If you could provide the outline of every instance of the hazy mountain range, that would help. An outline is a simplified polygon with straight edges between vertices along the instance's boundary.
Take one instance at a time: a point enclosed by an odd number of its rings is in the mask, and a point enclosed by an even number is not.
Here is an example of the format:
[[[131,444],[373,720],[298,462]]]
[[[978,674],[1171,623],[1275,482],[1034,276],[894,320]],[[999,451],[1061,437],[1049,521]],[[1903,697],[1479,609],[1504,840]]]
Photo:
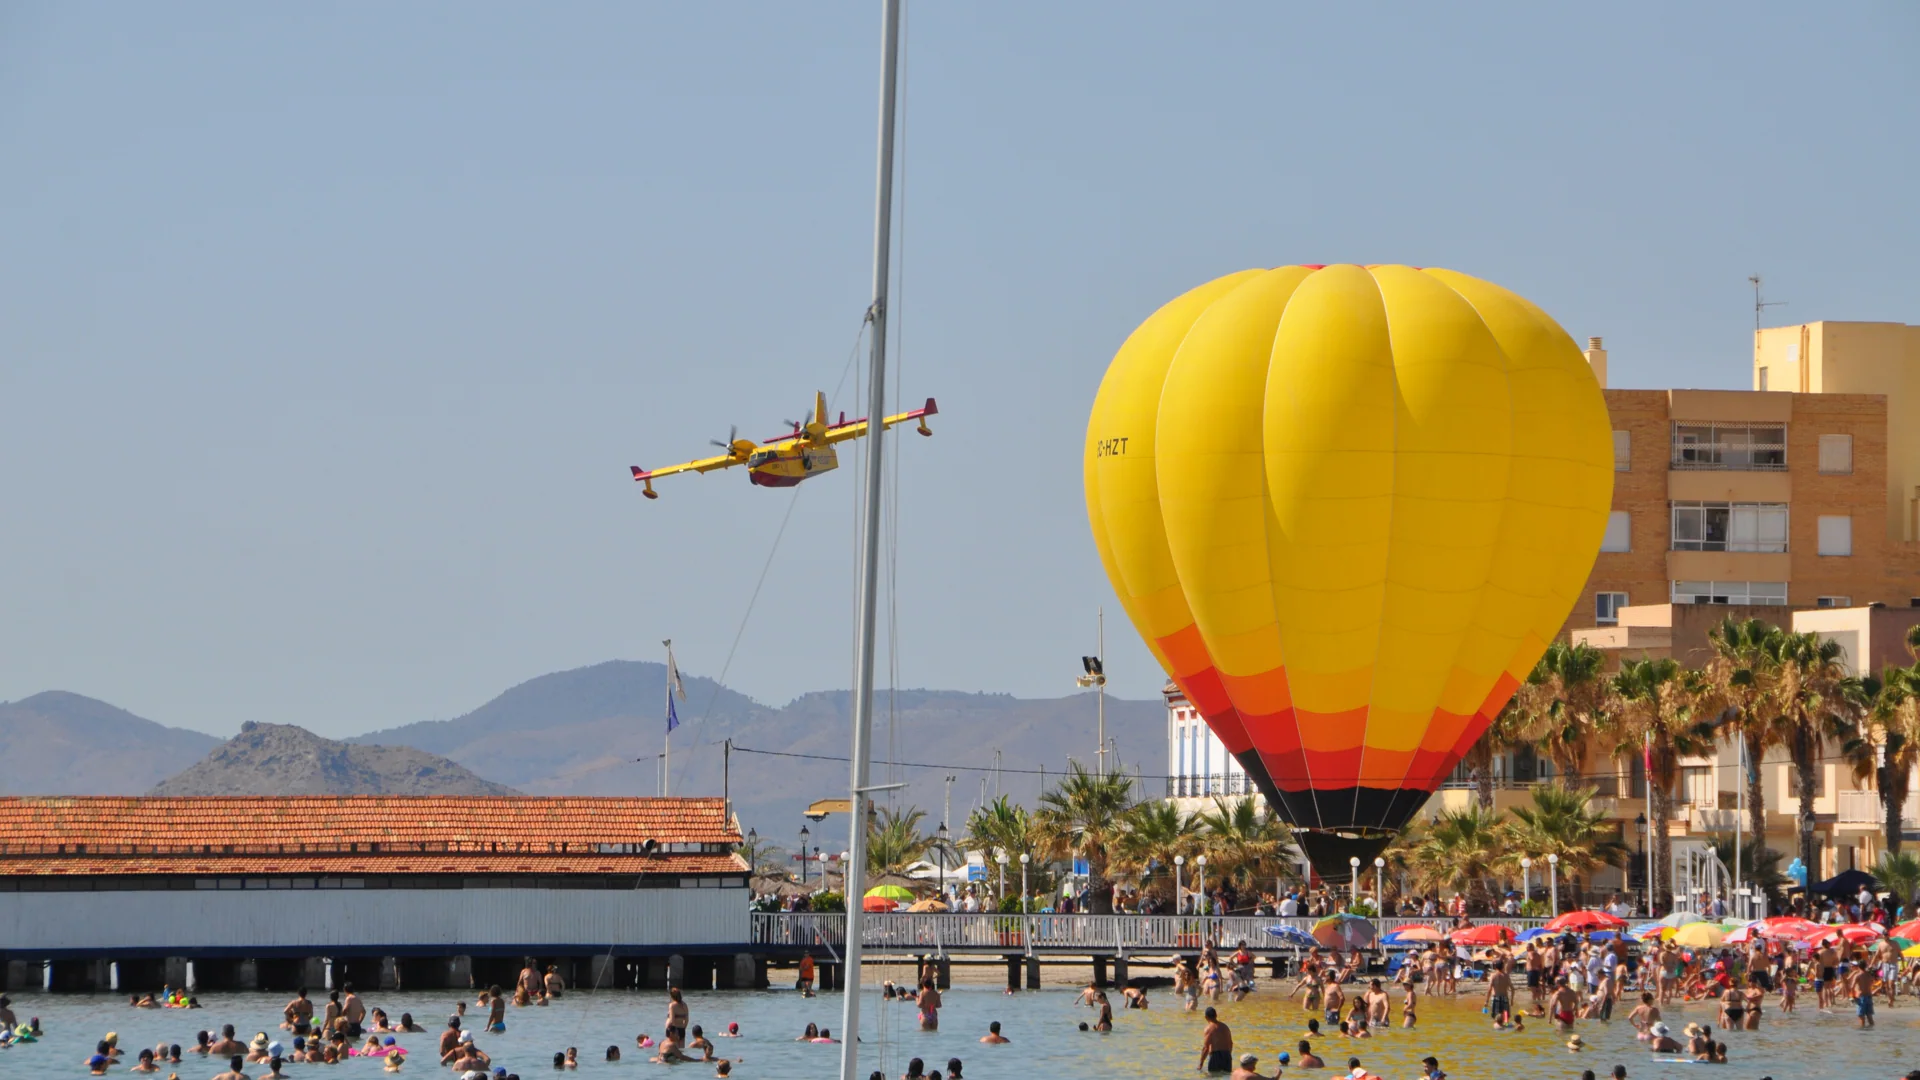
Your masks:
[[[0,793],[411,793],[516,790],[531,794],[652,794],[657,793],[665,708],[665,668],[659,663],[614,661],[530,679],[455,719],[418,722],[335,742],[287,725],[252,724],[232,741],[158,724],[81,695],[53,691],[0,706]],[[907,782],[893,799],[927,809],[929,829],[942,817],[949,774],[955,827],[981,798],[998,790],[1031,803],[1046,773],[1056,775],[1073,759],[1091,763],[1096,746],[1096,701],[1091,692],[1047,700],[926,689],[878,695],[874,736],[875,783]],[[743,824],[793,847],[807,802],[846,793],[849,732],[847,691],[808,693],[781,707],[766,706],[700,677],[687,677],[671,754],[673,794],[731,794]],[[1164,773],[1165,713],[1161,702],[1107,699],[1107,730],[1125,764],[1151,774]],[[844,846],[844,820],[814,825],[815,842],[828,835],[832,849]],[[1003,770],[993,773],[997,749]]]

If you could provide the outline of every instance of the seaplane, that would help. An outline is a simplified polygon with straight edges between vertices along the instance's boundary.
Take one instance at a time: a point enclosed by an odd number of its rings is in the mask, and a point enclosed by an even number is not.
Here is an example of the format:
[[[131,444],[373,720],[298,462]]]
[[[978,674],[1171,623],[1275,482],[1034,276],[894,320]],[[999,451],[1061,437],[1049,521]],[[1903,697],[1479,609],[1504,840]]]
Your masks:
[[[653,470],[631,466],[632,480],[643,484],[643,495],[649,499],[659,498],[652,481],[678,473],[703,473],[745,465],[750,483],[754,486],[776,488],[793,487],[814,476],[834,470],[839,465],[835,445],[868,435],[871,426],[867,418],[848,420],[842,411],[837,422],[829,423],[824,393],[817,393],[810,421],[788,421],[791,431],[761,442],[739,437],[737,428],[731,429],[727,441],[711,440],[723,453]],[[881,419],[881,431],[913,421],[920,436],[932,436],[926,419],[938,412],[934,398],[928,398],[923,407]]]

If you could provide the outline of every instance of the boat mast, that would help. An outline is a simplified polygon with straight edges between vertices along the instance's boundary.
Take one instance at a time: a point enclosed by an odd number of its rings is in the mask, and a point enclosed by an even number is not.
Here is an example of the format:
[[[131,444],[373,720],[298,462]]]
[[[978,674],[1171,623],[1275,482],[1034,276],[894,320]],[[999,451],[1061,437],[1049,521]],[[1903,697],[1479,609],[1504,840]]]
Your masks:
[[[883,58],[881,74],[872,306],[867,310],[871,341],[868,418],[868,449],[856,629],[856,663],[853,689],[849,858],[843,870],[846,936],[844,956],[841,1080],[857,1080],[865,867],[870,789],[870,733],[873,702],[876,614],[885,432],[879,421],[885,414],[885,385],[897,70],[900,0],[883,0]]]

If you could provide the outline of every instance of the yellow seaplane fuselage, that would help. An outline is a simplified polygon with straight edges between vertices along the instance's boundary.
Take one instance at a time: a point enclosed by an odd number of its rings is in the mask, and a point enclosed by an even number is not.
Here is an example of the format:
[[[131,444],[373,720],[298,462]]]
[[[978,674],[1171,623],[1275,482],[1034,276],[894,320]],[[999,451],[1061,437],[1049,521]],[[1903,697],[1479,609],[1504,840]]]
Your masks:
[[[836,444],[868,435],[871,426],[866,418],[847,420],[843,412],[834,424],[827,421],[824,394],[817,394],[810,422],[793,424],[792,431],[761,443],[738,437],[717,444],[724,453],[654,470],[631,467],[632,479],[643,484],[643,494],[650,499],[658,497],[653,480],[683,472],[702,473],[742,466],[747,468],[749,481],[753,486],[776,488],[792,487],[813,476],[834,470],[838,465]],[[930,397],[922,408],[882,418],[881,431],[903,422],[916,421],[918,434],[931,436],[926,418],[938,413],[936,401]]]

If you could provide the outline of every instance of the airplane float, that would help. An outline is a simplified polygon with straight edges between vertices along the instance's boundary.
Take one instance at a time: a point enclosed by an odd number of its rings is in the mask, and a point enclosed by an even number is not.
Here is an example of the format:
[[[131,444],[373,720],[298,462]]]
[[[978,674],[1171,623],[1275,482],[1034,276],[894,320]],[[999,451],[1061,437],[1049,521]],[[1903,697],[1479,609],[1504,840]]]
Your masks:
[[[792,431],[760,443],[739,437],[735,428],[727,441],[712,440],[724,453],[653,470],[631,467],[632,479],[644,485],[643,495],[651,500],[659,496],[652,486],[652,480],[682,472],[704,473],[743,465],[747,466],[749,482],[755,486],[780,488],[796,486],[807,478],[838,468],[836,444],[868,435],[870,426],[866,417],[848,421],[842,411],[838,423],[828,424],[824,393],[818,393],[810,422],[789,421]],[[903,422],[917,421],[916,430],[925,437],[932,434],[925,418],[938,413],[935,400],[930,397],[922,408],[881,419],[882,431]]]

